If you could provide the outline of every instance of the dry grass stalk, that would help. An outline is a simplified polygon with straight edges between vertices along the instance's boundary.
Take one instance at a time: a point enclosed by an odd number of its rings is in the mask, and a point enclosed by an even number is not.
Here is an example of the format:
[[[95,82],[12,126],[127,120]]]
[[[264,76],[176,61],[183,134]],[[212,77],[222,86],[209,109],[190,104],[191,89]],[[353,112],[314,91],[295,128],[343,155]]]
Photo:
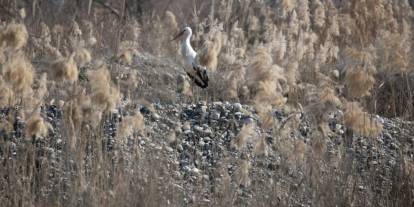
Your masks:
[[[234,67],[216,82],[224,81],[223,85],[211,84],[226,91],[222,101],[232,99],[251,100],[259,113],[262,130],[274,128],[276,119],[272,112],[273,108],[284,104],[283,96],[289,86],[289,100],[292,107],[301,104],[317,119],[311,121],[312,146],[308,146],[300,139],[295,139],[300,121],[296,116],[280,122],[281,130],[274,146],[288,162],[282,162],[277,173],[283,176],[293,167],[293,175],[289,182],[270,183],[259,187],[267,192],[256,192],[257,199],[240,198],[240,189],[230,182],[227,165],[220,168],[222,179],[213,179],[225,188],[208,204],[220,206],[243,205],[244,200],[255,206],[300,204],[304,198],[312,197],[310,202],[316,206],[331,205],[366,205],[363,195],[369,195],[406,201],[406,205],[395,203],[399,206],[410,206],[412,196],[403,187],[412,185],[412,180],[400,180],[400,176],[395,176],[397,194],[394,189],[382,191],[380,196],[373,190],[378,186],[358,178],[353,171],[342,171],[342,162],[331,168],[330,160],[320,160],[321,165],[313,160],[324,154],[326,149],[325,136],[330,130],[327,125],[327,112],[332,112],[341,106],[342,84],[335,82],[341,80],[342,73],[335,72],[335,81],[326,76],[332,68],[341,68],[344,63],[351,70],[343,71],[350,98],[357,100],[372,100],[359,97],[375,94],[371,99],[388,100],[395,105],[405,105],[412,102],[410,92],[413,63],[410,58],[412,51],[410,21],[412,10],[407,1],[369,0],[330,1],[326,0],[300,1],[296,0],[264,1],[249,1],[220,1],[216,12],[212,2],[211,19],[217,18],[223,22],[224,30],[229,36],[222,34],[223,38],[214,39],[215,23],[198,21],[203,18],[203,8],[210,6],[208,1],[195,1],[198,9],[194,9],[194,26],[196,43],[201,43],[204,38],[205,61],[213,71],[216,67],[225,70],[229,67]],[[29,156],[17,156],[18,162],[14,159],[1,159],[5,167],[0,169],[0,200],[8,202],[6,206],[20,203],[24,206],[37,206],[48,200],[57,205],[63,200],[58,195],[68,195],[68,201],[114,205],[130,204],[151,206],[150,200],[154,200],[165,205],[182,206],[178,191],[152,193],[151,189],[169,190],[168,168],[175,165],[161,165],[160,172],[146,157],[130,159],[116,149],[104,155],[100,138],[93,132],[82,133],[79,129],[87,131],[101,122],[102,111],[107,109],[113,93],[119,94],[111,82],[109,75],[104,75],[90,89],[91,97],[84,91],[68,91],[56,100],[65,99],[66,103],[59,104],[59,108],[70,108],[69,115],[74,123],[75,133],[63,138],[71,142],[79,161],[62,177],[71,188],[57,189],[56,194],[47,194],[47,199],[36,199],[42,192],[56,189],[38,189],[37,186],[50,186],[44,180],[48,181],[49,163],[53,163],[53,173],[58,173],[49,181],[61,183],[60,169],[55,170],[53,155],[41,157],[30,148],[19,148],[18,153],[23,152]],[[138,48],[151,52],[152,47],[164,57],[166,51],[176,53],[176,44],[170,48],[163,44],[178,26],[177,19],[172,12],[166,11],[164,20],[156,17],[158,11],[144,10],[151,16],[149,21],[138,14],[119,19],[113,18],[109,12],[123,15],[129,8],[118,10],[117,3],[105,4],[91,8],[93,2],[89,0],[88,16],[97,27],[97,39],[92,36],[91,30],[80,31],[79,26],[73,30],[73,40],[64,32],[70,30],[57,25],[50,36],[50,31],[45,24],[35,25],[27,30],[34,32],[41,28],[40,47],[27,47],[35,62],[44,55],[64,59],[60,52],[66,55],[75,46],[85,47],[81,35],[90,46],[99,40],[94,49],[99,50],[117,47],[119,39],[129,46],[118,50],[118,56],[123,64],[132,64],[133,52],[127,48],[137,48],[137,42],[145,43]],[[12,112],[0,122],[0,134],[14,132],[14,114],[16,90],[9,78],[5,77],[0,83],[0,105],[10,108]],[[14,49],[23,49],[25,32],[17,32],[6,25],[0,32],[0,65],[2,75],[6,75],[4,64]],[[360,109],[356,110],[348,106],[344,122],[366,135],[378,130],[365,126],[374,119]],[[46,76],[40,76],[25,88],[26,94],[41,99],[47,95]],[[249,185],[249,161],[242,161],[236,174],[237,182],[245,186]],[[136,75],[130,75],[119,86],[122,92],[136,88],[137,84]],[[267,64],[265,54],[249,57],[251,49],[263,43],[268,48],[270,56]],[[33,1],[33,12],[23,21],[32,22],[35,12],[47,15],[47,11],[40,11],[49,3]],[[401,169],[407,177],[414,172],[411,158],[407,156],[407,162],[395,167],[397,175]],[[0,138],[0,158],[8,155],[8,146],[15,144],[13,140]],[[126,116],[123,123],[125,131],[119,133],[134,134],[135,129],[132,116]],[[48,123],[33,117],[33,134],[42,133],[41,126]],[[264,137],[260,137],[253,151],[261,155],[266,146]],[[145,33],[153,42],[140,38],[138,25],[135,16],[141,19]],[[224,55],[216,58],[215,41],[222,41]],[[181,80],[178,84],[178,91],[185,94],[189,92],[187,83]],[[143,68],[142,78],[144,87],[155,87],[145,75],[147,71]],[[58,166],[65,166],[73,156],[59,156]],[[80,20],[86,16],[81,8],[74,18],[70,15],[66,18]],[[359,50],[348,46],[367,47],[375,42],[375,50]],[[202,196],[194,194],[193,205],[198,205],[199,198],[210,197],[203,192]],[[64,9],[74,6],[77,2],[58,0],[65,3]],[[175,133],[171,130],[167,135],[168,142],[174,142]],[[295,170],[295,165],[302,164],[305,160],[310,162],[302,169]],[[74,58],[79,67],[87,62],[80,57]],[[96,156],[83,156],[85,149],[91,149]],[[24,103],[20,113],[27,115],[30,110]],[[243,147],[249,138],[233,141]],[[76,140],[92,142],[87,146],[75,144]],[[115,172],[107,161],[106,157],[115,161]],[[186,12],[184,7],[179,16],[186,22]],[[70,79],[63,68],[61,81]],[[44,140],[42,144],[55,146],[54,141]],[[378,81],[378,94],[372,86],[374,81]],[[345,192],[330,197],[338,189]],[[134,5],[122,0],[121,6]],[[364,190],[356,190],[360,184],[364,183]],[[123,78],[116,69],[110,72]],[[394,85],[386,82],[390,79],[397,80]],[[303,176],[309,176],[308,182],[302,182]],[[244,66],[250,62],[246,76]],[[107,33],[115,28],[122,32]],[[410,97],[408,101],[403,103],[398,100]],[[141,102],[153,111],[153,107],[147,103]],[[186,123],[185,130],[191,129],[191,124]],[[204,182],[202,188],[209,186],[211,182]],[[3,35],[8,27],[11,35]],[[142,91],[146,95],[155,95],[148,91]],[[377,200],[373,204],[390,202]],[[137,5],[145,10],[147,4]],[[252,182],[254,188],[262,183]],[[339,48],[344,56],[337,56]],[[176,88],[168,87],[168,94]],[[15,185],[9,185],[9,181],[17,181]],[[283,111],[293,110],[284,106]],[[242,151],[250,154],[250,148]],[[19,8],[10,8],[13,13]],[[87,171],[91,164],[93,171]],[[150,196],[156,199],[142,199]],[[124,21],[128,26],[119,25]],[[133,153],[144,148],[138,147]],[[278,198],[273,200],[270,193]],[[11,76],[24,76],[19,73]],[[169,193],[176,197],[168,198]],[[171,4],[168,8],[176,10]],[[152,173],[156,178],[151,181]],[[257,175],[256,169],[251,175]],[[90,188],[91,192],[84,194]]]
[[[167,136],[167,142],[170,144],[176,143],[177,139],[176,132],[175,130],[170,130],[170,131]]]
[[[363,64],[366,65],[371,65],[373,60],[374,60],[374,55],[373,57],[372,51],[367,51],[361,50],[354,48],[350,47],[346,47],[343,51],[347,59],[348,59],[357,63]]]
[[[154,103],[152,103],[143,97],[142,97],[138,99],[137,103],[141,105],[142,106],[146,107],[151,113],[156,113],[156,110],[153,104]]]
[[[50,45],[43,45],[47,56],[51,56],[49,57],[56,59],[61,59],[63,57],[61,53],[57,48]]]
[[[128,41],[124,41],[120,43],[119,49],[118,58],[120,62],[127,65],[131,65],[133,63],[133,59],[134,55],[138,54],[138,52],[134,45],[135,45],[134,42]]]
[[[170,11],[166,11],[163,20],[159,25],[164,27],[159,29],[166,34],[176,34],[179,32],[180,28],[179,23],[178,25],[177,19],[174,13]],[[166,53],[165,55],[167,55],[173,59],[177,57],[179,53],[179,42],[170,42],[170,40],[167,35],[160,38],[161,39],[160,43],[161,42],[165,43],[162,49],[164,49]]]
[[[334,90],[335,89],[333,89],[329,87],[326,87],[321,91],[320,96],[320,101],[325,105],[327,109],[330,109],[327,111],[331,111],[332,108],[340,107],[342,104],[341,100],[338,98]]]
[[[345,78],[345,84],[346,84],[348,91],[347,89],[348,94],[352,97],[361,97],[370,95],[370,92],[373,87],[375,83],[375,79],[372,74],[368,71],[360,67],[354,68],[347,67]]]
[[[116,106],[120,100],[121,96],[118,90],[113,86],[110,74],[107,69],[103,67],[103,68],[96,70],[90,71],[89,70],[87,74],[90,81],[89,84],[91,88],[91,95],[93,104],[100,110],[107,111],[113,110]]]
[[[251,183],[251,181],[249,175],[249,171],[251,167],[250,161],[248,160],[241,160],[239,163],[239,167],[235,173],[236,178],[236,182],[240,185],[244,186],[245,187],[249,187]]]
[[[363,136],[370,137],[375,137],[379,135],[382,131],[382,124],[377,120],[371,116],[367,113],[363,111],[359,104],[356,102],[351,102],[346,104],[346,109],[344,115],[344,124],[348,127],[349,127],[359,134]]]
[[[71,83],[76,82],[78,79],[78,68],[74,60],[75,54],[74,52],[70,57],[66,58],[61,58],[57,60],[52,63],[51,64],[50,68],[53,79],[57,81],[67,81]]]
[[[251,93],[251,98],[255,104],[269,104],[275,106],[280,106],[286,103],[286,98],[283,97],[282,93],[284,89],[281,84],[282,82],[286,82],[285,78],[282,76],[283,72],[283,69],[276,65],[272,65],[272,59],[268,52],[262,47],[256,50],[253,60],[247,71],[246,78],[247,76],[247,84]]]
[[[291,61],[293,62],[289,62],[286,68],[286,80],[289,86],[289,89],[296,87],[298,78],[299,76],[299,70],[298,72],[299,67],[299,63],[295,61]]]
[[[282,138],[284,138],[288,139],[290,136],[291,132],[292,132],[298,129],[301,121],[300,118],[300,113],[294,113],[290,115],[284,120],[283,120],[280,126],[279,133]]]
[[[179,28],[176,18],[176,17],[173,12],[169,11],[166,11],[165,16],[165,23],[167,31],[171,33],[172,34],[174,34],[178,32]]]
[[[322,28],[325,24],[325,17],[326,19],[325,13],[325,9],[324,4],[322,4],[320,0],[312,1],[314,9],[313,13],[314,17],[314,25],[318,28]]]
[[[323,155],[326,151],[326,145],[325,136],[323,130],[319,129],[315,131],[312,137],[312,149],[315,156],[316,154],[316,158],[322,158]]]
[[[74,20],[72,20],[72,24],[70,30],[70,35],[75,38],[80,38],[82,36],[82,32],[80,28],[78,23]]]
[[[260,136],[258,141],[256,143],[254,149],[254,153],[259,156],[267,156],[268,154],[268,147],[266,141],[266,137],[264,136]]]
[[[66,111],[68,111],[73,110],[70,112],[70,117],[73,123],[76,130],[80,129],[81,126],[84,122],[85,121],[89,120],[95,128],[96,125],[101,119],[95,115],[96,112],[92,110],[92,106],[91,99],[87,94],[86,96],[86,90],[82,88],[78,87],[75,90],[75,92],[74,99],[69,102],[65,104],[64,101],[60,100],[58,104],[60,108],[62,108],[66,105]]]
[[[43,138],[47,136],[48,130],[48,124],[45,123],[43,119],[39,114],[34,114],[36,115],[32,115],[27,122],[26,130],[27,138],[29,138],[35,136],[35,138]]]
[[[33,67],[31,63],[23,54],[19,53],[13,55],[5,64],[3,69],[3,73],[4,79],[12,85],[13,89],[16,93],[21,93],[26,91],[31,88],[32,85],[34,80],[35,75]]]
[[[7,134],[12,132],[14,130],[14,126],[13,125],[14,122],[11,118],[10,120],[10,116],[9,115],[8,119],[5,119],[0,122],[0,129],[3,129],[6,134],[7,132]]]
[[[40,35],[41,43],[41,44],[48,45],[50,45],[52,40],[51,33],[49,27],[45,24],[47,23],[42,22],[40,23],[41,31]]]
[[[285,137],[281,137],[283,138],[279,139],[275,146],[281,154],[284,159],[293,167],[299,167],[304,164],[307,158],[306,156],[306,152],[308,148],[308,146],[301,140],[294,140],[291,138]]]
[[[307,154],[305,154],[307,150],[307,146],[302,140],[298,140],[295,142],[294,153],[296,157],[296,160],[301,163],[304,162],[306,157],[304,156]]]
[[[141,34],[141,27],[139,23],[134,18],[132,21],[128,21],[127,25],[126,26],[123,39],[124,41],[126,40],[134,42],[138,41]]]
[[[226,97],[230,99],[235,99],[240,98],[239,94],[243,84],[243,82],[245,78],[246,71],[243,65],[239,63],[235,63],[231,65],[230,64],[230,68],[228,72],[224,75],[224,79],[226,80],[227,87],[225,87],[226,93]]]
[[[90,53],[87,49],[83,48],[77,48],[74,53],[74,61],[81,67],[90,62],[91,62],[92,58]]]
[[[131,65],[133,60],[133,55],[131,50],[123,50],[119,55],[118,57],[121,63],[127,65]]]
[[[199,61],[201,65],[205,66],[211,71],[216,71],[218,63],[218,56],[220,52],[222,45],[221,38],[221,34],[218,32],[213,40],[208,40],[204,43],[199,55],[200,55],[200,59]]]
[[[58,48],[63,44],[61,44],[64,33],[64,29],[62,25],[58,24],[55,24],[52,29],[52,36],[54,43],[55,43],[57,48]]]
[[[200,59],[199,61],[201,65],[205,66],[209,69],[213,71],[215,71],[215,70],[217,66],[217,60],[218,62],[217,56],[218,54],[215,49],[215,45],[213,41],[207,40],[203,45],[202,49],[201,49],[199,57]]]
[[[19,8],[18,14],[19,12],[19,16],[23,19],[25,19],[27,14],[26,15],[26,11],[25,8],[21,8],[20,10]]]
[[[234,148],[238,150],[244,148],[248,140],[252,137],[255,132],[254,131],[254,126],[251,122],[250,124],[245,124],[241,129],[236,138],[232,140],[231,145]]]
[[[42,103],[45,97],[48,93],[47,80],[47,74],[45,73],[43,73],[40,78],[37,82],[37,87],[35,91],[35,97],[40,103],[38,104]]]
[[[178,75],[177,78],[177,92],[186,96],[190,97],[192,96],[191,85],[186,76],[182,75]]]
[[[85,36],[86,44],[89,46],[94,46],[97,42],[97,40],[94,34],[94,27],[92,22],[86,20],[85,22],[84,20],[85,30]]]
[[[225,165],[225,163],[220,163],[218,167],[216,169],[217,173],[216,173],[218,178],[219,177],[221,179],[217,179],[218,182],[215,188],[215,193],[222,195],[231,195],[231,178]]]
[[[269,130],[275,127],[278,123],[274,116],[273,115],[272,111],[269,107],[268,109],[268,105],[256,105],[255,107],[257,111],[261,121],[261,127],[266,130]]]
[[[0,108],[7,107],[11,106],[13,98],[14,95],[12,90],[11,87],[6,84],[3,79],[1,75],[0,78]]]
[[[3,65],[6,61],[6,57],[2,48],[1,47],[1,46],[0,47],[0,64]],[[0,35],[0,45],[1,45],[1,33]]]
[[[249,27],[248,29],[250,34],[253,35],[253,34],[258,32],[260,28],[260,23],[258,18],[254,15],[250,15],[248,16],[249,20],[248,19],[249,23]]]
[[[0,46],[4,45],[9,48],[16,50],[18,50],[25,46],[27,42],[29,36],[25,25],[21,24],[13,23],[11,23],[7,25],[7,26],[4,30],[0,32],[1,33],[0,42]]]
[[[132,99],[131,95],[139,85],[140,81],[139,80],[138,72],[136,70],[132,70],[122,75],[122,78],[119,84],[121,85],[119,86],[122,93],[127,95],[128,99]]]
[[[327,115],[331,112],[333,112],[343,105],[342,104],[341,100],[336,96],[334,89],[330,88],[329,86],[325,86],[322,90],[313,91],[317,93],[317,94],[310,93],[314,95],[317,99],[315,100],[311,100],[311,104],[310,102],[305,108],[305,112],[306,111],[312,116],[313,120],[317,126],[318,127],[327,125]],[[323,128],[318,128],[320,129],[324,132],[329,132],[327,131],[323,131],[326,127],[321,127]],[[323,134],[326,135],[325,133]]]
[[[292,11],[295,7],[297,4],[297,0],[282,0],[281,2],[280,0],[281,8],[282,8],[284,12],[288,13],[292,12]]]
[[[377,39],[376,47],[378,51],[378,58],[380,66],[379,68],[381,73],[389,74],[402,73],[411,71],[410,66],[409,68],[410,62],[410,57],[411,43],[410,39],[409,32],[404,30],[403,33],[397,32],[399,33],[392,33],[388,31],[381,31]]]
[[[145,126],[144,123],[144,119],[140,112],[136,114],[131,116],[125,116],[119,127],[119,132],[118,136],[121,138],[122,142],[122,143],[126,143],[127,138],[131,137],[135,131],[140,131],[144,130]]]
[[[223,26],[215,20],[211,22],[204,22],[205,25],[209,25],[208,31],[204,35],[201,48],[198,52],[198,60],[199,64],[205,66],[210,70],[214,72],[217,68],[218,62],[218,56],[221,51],[223,44],[224,37],[222,32]],[[204,33],[204,27],[201,27],[197,33]],[[194,39],[202,38],[198,34]]]

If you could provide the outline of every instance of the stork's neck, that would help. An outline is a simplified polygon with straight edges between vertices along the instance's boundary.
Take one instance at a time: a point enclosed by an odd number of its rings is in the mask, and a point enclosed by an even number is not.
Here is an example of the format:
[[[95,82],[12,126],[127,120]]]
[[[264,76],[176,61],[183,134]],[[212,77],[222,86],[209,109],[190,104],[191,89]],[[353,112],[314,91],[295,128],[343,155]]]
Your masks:
[[[183,47],[187,48],[185,49],[193,50],[192,46],[191,45],[190,39],[191,39],[192,34],[190,34],[186,37],[185,38],[183,42]]]
[[[196,54],[197,54],[192,47],[190,42],[191,36],[191,34],[188,34],[190,35],[186,36],[182,43],[181,47],[181,51],[184,58],[189,65],[192,65],[195,59]]]

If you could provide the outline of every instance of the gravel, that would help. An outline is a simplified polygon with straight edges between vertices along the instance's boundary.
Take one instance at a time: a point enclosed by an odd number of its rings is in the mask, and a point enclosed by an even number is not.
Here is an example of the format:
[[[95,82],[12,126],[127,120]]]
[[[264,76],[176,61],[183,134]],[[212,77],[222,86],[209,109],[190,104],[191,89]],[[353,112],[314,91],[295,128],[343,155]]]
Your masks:
[[[164,104],[157,104],[154,112],[143,106],[138,111],[144,115],[146,128],[151,130],[151,138],[139,138],[138,144],[143,152],[150,150],[157,150],[169,157],[170,164],[179,166],[172,176],[177,180],[178,185],[184,189],[187,202],[193,200],[194,193],[200,191],[197,186],[199,182],[214,183],[216,179],[221,182],[222,176],[214,176],[220,168],[234,177],[238,167],[237,160],[248,159],[253,163],[249,175],[263,181],[271,179],[273,180],[282,163],[281,154],[278,150],[279,136],[271,131],[263,131],[260,127],[255,128],[256,133],[264,136],[269,147],[268,156],[256,156],[253,152],[257,137],[252,137],[248,142],[246,147],[240,150],[232,149],[231,144],[244,124],[253,124],[260,126],[259,120],[252,107],[238,103],[215,102],[211,103],[200,102],[196,104]],[[382,166],[389,171],[383,171],[385,178],[397,163],[401,161],[400,152],[413,159],[414,153],[414,124],[397,119],[392,120],[386,118],[378,117],[384,126],[384,131],[377,138],[367,138],[354,135],[352,139],[352,147],[347,149],[347,153],[356,161],[356,167],[363,176],[368,170],[367,166]],[[60,151],[54,151],[54,149],[60,149],[66,141],[59,130],[63,114],[57,107],[52,105],[43,107],[44,116],[54,129],[52,142],[55,148],[51,148],[53,156],[58,157]],[[332,116],[329,121],[331,132],[325,141],[328,155],[335,155],[342,149],[344,144],[346,127]],[[301,140],[308,146],[312,146],[312,127],[306,114],[301,114],[299,125],[289,134],[288,139]],[[14,126],[15,130],[10,135],[0,128],[0,136],[12,142],[10,146],[13,157],[17,156],[17,147],[23,136],[25,124],[22,119],[17,119]],[[121,120],[119,116],[113,116],[104,122],[105,135],[108,150],[112,150],[116,141],[117,123]],[[210,188],[204,188],[202,194],[206,196],[202,198],[208,203],[211,198],[212,193]],[[252,192],[244,188],[240,188],[240,195],[244,198],[253,197]],[[176,133],[176,139],[172,145],[166,137],[172,131]],[[283,120],[289,115],[276,111],[274,119]],[[5,119],[10,110],[2,109],[0,113],[0,120]],[[288,170],[292,176],[303,176],[300,172]],[[364,191],[367,186],[359,185],[357,190]]]

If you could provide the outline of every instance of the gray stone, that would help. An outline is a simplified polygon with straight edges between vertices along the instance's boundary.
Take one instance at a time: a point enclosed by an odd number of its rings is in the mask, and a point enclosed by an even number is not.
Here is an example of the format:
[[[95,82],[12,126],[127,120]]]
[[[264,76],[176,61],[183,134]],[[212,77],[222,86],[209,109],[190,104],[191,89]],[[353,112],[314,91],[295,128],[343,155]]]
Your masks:
[[[202,107],[201,105],[201,112],[206,113],[207,111],[207,106],[203,105]]]
[[[236,112],[235,114],[234,112],[234,116],[238,119],[240,119],[243,115],[244,114],[240,112]]]
[[[249,124],[254,123],[254,119],[250,117],[249,118],[245,118],[243,121],[244,124]]]
[[[198,144],[200,147],[204,147],[205,143],[201,138]]]
[[[241,104],[239,103],[234,103],[233,106],[234,111],[240,112],[243,108]]]
[[[182,128],[183,128],[184,131],[192,129],[191,128],[191,127],[189,123],[185,123]]]
[[[146,144],[144,140],[142,138],[139,142],[140,145],[145,145]]]
[[[152,119],[157,120],[161,119],[160,118],[160,115],[156,114],[158,113],[154,113],[151,115]]]
[[[212,111],[211,113],[210,111],[210,118],[214,120],[219,120],[220,118],[220,113],[216,111]]]
[[[197,133],[203,133],[204,132],[203,128],[197,125],[195,126],[194,127],[194,131]]]
[[[224,104],[222,102],[218,101],[214,102],[213,101],[213,106],[221,106]]]
[[[165,149],[167,152],[173,152],[174,151],[173,148],[172,148],[168,146],[166,146]]]
[[[394,143],[391,143],[390,148],[392,150],[398,150],[399,148],[399,147],[396,143],[392,142]]]
[[[208,128],[204,130],[204,134],[208,136],[210,136],[212,134],[212,130],[209,128]]]
[[[180,144],[177,145],[177,149],[180,153],[181,152],[184,150],[182,145]]]

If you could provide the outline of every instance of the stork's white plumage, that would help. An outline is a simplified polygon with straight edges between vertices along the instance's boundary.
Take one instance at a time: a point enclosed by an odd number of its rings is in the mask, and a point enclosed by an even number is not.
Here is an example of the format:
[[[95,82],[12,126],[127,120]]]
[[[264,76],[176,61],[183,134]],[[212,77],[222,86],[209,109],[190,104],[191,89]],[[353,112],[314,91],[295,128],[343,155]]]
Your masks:
[[[181,38],[181,53],[185,61],[186,65],[184,68],[187,74],[195,83],[197,85],[202,88],[206,88],[208,85],[208,81],[209,81],[206,68],[198,63],[197,53],[196,52],[192,47],[190,41],[192,35],[192,31],[190,27],[186,27],[172,40],[177,40],[175,39]]]

